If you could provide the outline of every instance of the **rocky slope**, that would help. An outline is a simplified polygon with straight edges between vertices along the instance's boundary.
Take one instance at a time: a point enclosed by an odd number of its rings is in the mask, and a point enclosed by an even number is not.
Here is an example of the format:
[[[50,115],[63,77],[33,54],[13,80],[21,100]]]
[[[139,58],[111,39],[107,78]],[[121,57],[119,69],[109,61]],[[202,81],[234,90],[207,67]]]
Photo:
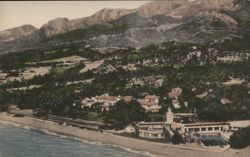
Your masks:
[[[83,36],[82,38],[94,46],[144,46],[148,44],[162,42],[170,40],[175,40],[193,42],[203,42],[209,40],[219,39],[228,36],[237,34],[240,29],[242,33],[246,30],[249,23],[250,11],[250,5],[248,0],[198,0],[191,2],[187,0],[167,0],[163,1],[156,1],[150,2],[135,9],[103,9],[99,11],[91,16],[78,19],[70,20],[66,18],[57,18],[46,23],[39,30],[32,29],[22,36],[22,33],[17,35],[10,33],[4,37],[9,41],[14,40],[14,44],[17,40],[21,46],[24,42],[26,46],[32,42],[36,43],[60,34],[66,34],[74,30],[82,29],[86,29],[97,24],[107,24],[113,26],[126,25],[126,29],[122,34],[114,32],[113,34],[98,33],[89,39]],[[8,34],[1,32],[0,35],[3,34]]]
[[[39,31],[40,35],[42,35],[47,38],[48,37],[49,37],[59,34],[68,32],[70,29],[69,24],[70,26],[70,21],[66,18],[57,18],[55,19],[50,21],[46,24],[45,24],[41,27]]]
[[[141,47],[149,44],[158,43],[171,40],[176,40],[182,42],[204,42],[217,39],[229,38],[235,35],[239,35],[240,31],[242,28],[242,20],[244,25],[248,21],[250,16],[249,7],[249,1],[245,0],[198,0],[194,2],[190,2],[185,0],[169,0],[162,2],[163,1],[151,2],[137,9],[137,14],[144,18],[144,22],[152,20],[142,27],[137,27],[138,22],[133,23],[134,27],[129,29],[123,34],[102,35],[98,37],[94,37],[89,40],[90,44],[100,46],[119,46],[123,45],[128,46],[136,46]],[[167,20],[160,24],[152,18],[156,15],[167,17],[175,20]],[[245,26],[243,32],[245,32],[247,27]],[[142,24],[141,19],[135,21],[138,21]]]
[[[22,25],[24,26],[17,27],[10,29],[8,29],[4,31],[0,32],[0,41],[9,41],[17,39],[22,37],[27,36],[35,31],[38,28],[33,27],[35,26],[29,25]]]
[[[151,2],[140,7],[136,9],[103,9],[99,11],[91,16],[78,19],[74,19],[70,21],[65,18],[58,18],[51,21],[44,25],[41,29],[43,29],[46,37],[50,37],[54,35],[67,32],[75,29],[86,28],[95,25],[110,22],[124,17],[122,16],[127,16],[127,19],[132,17],[128,15],[138,16],[142,18],[148,18],[153,17],[157,15],[161,15],[173,18],[183,18],[197,14],[199,12],[213,10],[234,10],[234,0],[206,0],[191,2],[187,0],[166,0],[164,1],[157,1]],[[139,21],[132,21],[137,23]],[[130,20],[132,23],[131,19]]]
[[[70,23],[70,29],[72,30],[81,28],[85,28],[94,25],[109,22],[117,19],[123,16],[131,13],[135,11],[134,10],[124,9],[109,9],[105,8],[92,15],[93,16],[77,19],[71,20]]]

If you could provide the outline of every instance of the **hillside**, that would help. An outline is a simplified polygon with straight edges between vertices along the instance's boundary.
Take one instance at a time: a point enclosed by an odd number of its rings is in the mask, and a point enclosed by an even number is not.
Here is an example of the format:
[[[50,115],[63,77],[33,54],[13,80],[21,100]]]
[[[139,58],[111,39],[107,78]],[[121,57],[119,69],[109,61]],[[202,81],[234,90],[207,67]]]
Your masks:
[[[28,36],[30,34],[34,32],[37,28],[33,27],[35,26],[29,25],[22,25],[24,26],[17,27],[3,31],[0,32],[0,41],[10,41],[18,39],[22,37]]]
[[[175,112],[192,112],[196,110],[201,121],[226,121],[244,119],[250,119],[249,93],[250,93],[249,81],[250,36],[246,34],[242,37],[236,37],[205,43],[171,42],[165,42],[144,47],[139,49],[129,48],[117,48],[111,51],[107,50],[104,54],[100,49],[92,48],[85,44],[77,43],[65,44],[57,47],[37,48],[5,54],[0,57],[0,95],[1,97],[0,104],[3,109],[7,107],[11,104],[15,104],[22,109],[31,109],[35,106],[39,108],[52,109],[52,114],[63,116],[73,116],[79,114],[80,118],[84,119],[93,120],[87,115],[94,113],[96,116],[94,120],[106,117],[97,109],[81,109],[77,114],[72,105],[74,103],[80,103],[83,99],[108,93],[112,96],[132,96],[136,98],[141,98],[143,93],[160,96],[160,104],[162,108],[158,113],[148,113],[150,121],[158,121],[163,119],[167,105],[173,107]],[[179,97],[180,108],[175,108],[172,103],[172,99],[168,97],[168,93],[177,87],[182,89],[182,93]],[[185,107],[185,102],[188,102],[188,107]],[[99,28],[92,28],[93,33],[94,31]]]

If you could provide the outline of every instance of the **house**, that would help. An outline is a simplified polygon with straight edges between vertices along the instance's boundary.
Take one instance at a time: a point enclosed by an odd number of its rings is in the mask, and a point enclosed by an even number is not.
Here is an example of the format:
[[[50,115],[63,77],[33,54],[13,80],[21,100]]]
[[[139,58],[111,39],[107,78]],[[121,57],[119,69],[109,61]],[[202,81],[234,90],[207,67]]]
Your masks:
[[[178,100],[172,100],[172,104],[175,109],[177,109],[181,108],[180,104]]]
[[[168,96],[169,98],[177,100],[178,98],[182,93],[182,89],[178,87],[177,88],[173,88],[171,92],[168,93]]]
[[[132,96],[111,96],[108,94],[104,94],[100,96],[96,96],[91,98],[86,98],[81,101],[82,107],[83,108],[90,108],[94,103],[98,103],[97,102],[102,104],[102,110],[109,110],[110,105],[111,106],[114,106],[118,101],[123,100],[127,102],[129,102],[134,99],[133,98]]]
[[[173,123],[174,114],[173,113],[171,110],[171,108],[168,108],[168,112],[166,114],[166,120],[162,122],[141,122],[136,125],[136,128],[138,136],[142,138],[145,138],[153,140],[157,140],[161,139],[162,140],[166,138],[165,133],[166,135],[166,131],[169,127],[168,126]],[[170,131],[171,133],[172,135],[172,131]]]
[[[159,103],[159,99],[160,97],[159,96],[151,95],[146,95],[144,99],[148,102],[153,102],[157,104]]]
[[[89,108],[95,103],[97,102],[93,99],[89,98],[86,98],[82,100],[81,102],[81,106],[82,110],[84,108]]]
[[[223,57],[217,57],[217,61],[228,62],[236,62],[244,60],[240,57],[238,56],[225,56]]]
[[[110,96],[107,94],[103,94],[105,95],[97,96],[94,98],[96,101],[97,102],[106,104],[112,106],[113,105],[120,100],[122,99],[119,97],[114,96]]]
[[[178,100],[178,98],[182,93],[182,89],[178,87],[177,88],[173,88],[171,92],[168,93],[168,96],[171,100],[172,98],[172,106],[176,109],[177,109],[181,108],[180,104]]]
[[[111,96],[108,94],[103,94],[103,95],[90,98],[86,98],[81,101],[81,105],[82,109],[86,108],[90,108],[94,103],[98,103],[97,102],[102,104],[102,110],[109,110],[110,105],[111,106],[114,106],[118,101],[123,100],[127,102],[129,102],[134,99],[132,96]],[[158,112],[161,108],[162,107],[158,105],[159,103],[159,96],[151,95],[147,95],[142,99],[137,99],[137,100],[144,109],[148,112]]]
[[[161,97],[154,95],[147,95],[142,99],[137,99],[137,100],[146,111],[147,112],[158,112],[161,108],[161,106],[159,106],[159,98]]]
[[[208,92],[206,91],[201,94],[196,95],[195,97],[201,99],[205,98],[208,94]]]
[[[1,69],[0,72],[0,81],[3,80],[5,80],[7,78],[8,74],[7,73],[3,73]]]
[[[165,137],[164,134],[164,130],[163,130],[165,123],[166,122],[141,122],[136,125],[136,127],[137,133],[139,137],[153,140],[157,140],[162,139],[162,141]]]
[[[230,100],[226,98],[223,98],[220,100],[221,104],[225,105],[226,104],[230,104],[232,102]]]

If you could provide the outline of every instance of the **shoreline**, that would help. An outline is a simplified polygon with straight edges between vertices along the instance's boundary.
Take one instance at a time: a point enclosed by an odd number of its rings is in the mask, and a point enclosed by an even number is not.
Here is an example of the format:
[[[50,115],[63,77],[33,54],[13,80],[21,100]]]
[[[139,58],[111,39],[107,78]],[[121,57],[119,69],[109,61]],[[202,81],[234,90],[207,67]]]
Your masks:
[[[150,157],[162,157],[157,155],[149,153],[148,151],[139,151],[128,148],[121,146],[109,144],[107,144],[100,142],[90,141],[80,138],[73,136],[66,135],[64,134],[60,134],[53,132],[50,131],[45,129],[40,129],[32,127],[27,125],[19,124],[13,122],[2,120],[0,118],[0,124],[6,125],[10,125],[16,127],[21,127],[19,128],[24,129],[34,131],[40,132],[49,136],[54,136],[62,138],[75,140],[78,141],[91,145],[100,145],[114,148],[118,148],[132,153],[139,154]]]
[[[129,150],[140,153],[148,153],[154,155],[172,157],[215,157],[213,156],[220,157],[235,157],[239,156],[244,157],[248,157],[250,154],[250,147],[243,149],[235,150],[237,149],[229,149],[223,152],[217,152],[205,149],[199,148],[194,148],[177,145],[173,145],[160,143],[151,142],[143,140],[137,139],[116,135],[103,131],[104,132],[96,131],[92,131],[85,129],[80,129],[76,127],[70,126],[64,126],[54,122],[28,117],[13,117],[5,113],[0,113],[0,120],[22,125],[32,127],[39,130],[47,130],[50,132],[55,133],[59,135],[64,135],[81,139],[85,141],[101,143],[105,145],[108,145],[121,148],[129,151]]]

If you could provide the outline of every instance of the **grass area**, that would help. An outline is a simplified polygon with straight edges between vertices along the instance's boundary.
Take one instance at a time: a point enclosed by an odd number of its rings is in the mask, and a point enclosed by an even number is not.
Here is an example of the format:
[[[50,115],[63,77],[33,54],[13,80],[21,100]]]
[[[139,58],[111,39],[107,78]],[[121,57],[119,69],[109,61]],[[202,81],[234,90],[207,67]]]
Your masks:
[[[103,122],[102,115],[102,113],[91,112],[87,112],[85,116],[84,115],[84,120],[94,121]]]
[[[57,67],[53,69],[53,72],[57,74],[61,74],[65,72],[67,70],[76,66],[77,65],[71,65],[67,66]]]
[[[87,59],[82,57],[75,55],[67,57],[66,57],[50,60],[42,61],[39,63],[45,63],[60,62],[76,62],[85,60]]]
[[[86,58],[80,56],[74,55],[71,56],[60,58],[48,60],[37,62],[27,62],[24,64],[29,64],[44,63],[54,63],[61,62],[65,63],[70,62],[77,62],[86,60]]]
[[[165,119],[164,115],[159,113],[149,113],[148,115],[150,118],[151,119],[154,121],[164,121]]]
[[[97,68],[105,62],[102,60],[100,61],[93,62],[87,63],[85,63],[85,67],[81,70],[80,69],[80,73],[87,72],[89,70],[96,69]]]

